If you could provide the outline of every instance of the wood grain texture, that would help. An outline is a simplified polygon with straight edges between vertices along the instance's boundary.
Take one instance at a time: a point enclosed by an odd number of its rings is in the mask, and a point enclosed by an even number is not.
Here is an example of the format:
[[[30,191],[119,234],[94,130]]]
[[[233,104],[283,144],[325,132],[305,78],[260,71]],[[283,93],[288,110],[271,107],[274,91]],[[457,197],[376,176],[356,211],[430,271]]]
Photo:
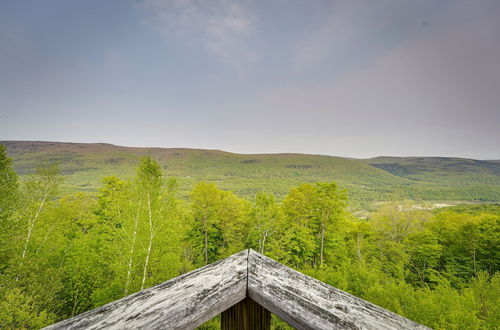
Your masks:
[[[84,313],[50,326],[45,329],[172,329],[192,329],[209,320],[242,300],[246,297],[247,279],[247,263],[248,249],[220,261],[183,275],[161,284],[126,297],[101,307]]]
[[[193,329],[228,309],[225,316],[236,315],[254,318],[254,324],[261,324],[266,329],[269,325],[269,310],[297,329],[428,329],[421,325],[289,268],[252,250],[245,250],[215,263],[196,270],[156,286],[126,297],[96,309],[84,313],[50,326],[47,329]],[[260,304],[264,308],[254,308],[251,313],[245,312],[246,304],[238,304],[245,299],[255,305]],[[251,320],[234,320],[235,323],[249,324]]]
[[[249,297],[297,329],[428,329],[428,328],[347,293],[337,289],[285,266],[250,249],[248,257],[248,291]]]
[[[221,330],[269,330],[271,323],[271,313],[250,298],[248,296],[247,298],[228,309],[221,314]]]

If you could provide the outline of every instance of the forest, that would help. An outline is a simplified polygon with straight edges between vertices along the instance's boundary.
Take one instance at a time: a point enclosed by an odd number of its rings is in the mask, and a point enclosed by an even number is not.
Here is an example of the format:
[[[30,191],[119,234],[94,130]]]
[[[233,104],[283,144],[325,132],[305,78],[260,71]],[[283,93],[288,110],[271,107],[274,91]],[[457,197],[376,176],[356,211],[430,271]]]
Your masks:
[[[42,163],[34,173],[20,180],[4,147],[0,145],[0,329],[37,329],[102,305],[223,258],[246,248],[251,248],[301,272],[418,322],[436,329],[497,329],[500,322],[500,254],[500,204],[462,205],[435,210],[427,210],[413,207],[412,202],[395,200],[385,204],[364,220],[349,212],[349,195],[334,182],[303,183],[291,188],[283,198],[262,190],[250,198],[244,198],[207,182],[196,182],[186,198],[179,193],[179,182],[151,156],[143,156],[136,166],[134,178],[128,179],[110,176],[103,178],[96,193],[60,193],[64,178],[57,164]],[[273,317],[273,329],[285,329],[288,325]],[[201,326],[205,329],[217,329],[217,319]]]

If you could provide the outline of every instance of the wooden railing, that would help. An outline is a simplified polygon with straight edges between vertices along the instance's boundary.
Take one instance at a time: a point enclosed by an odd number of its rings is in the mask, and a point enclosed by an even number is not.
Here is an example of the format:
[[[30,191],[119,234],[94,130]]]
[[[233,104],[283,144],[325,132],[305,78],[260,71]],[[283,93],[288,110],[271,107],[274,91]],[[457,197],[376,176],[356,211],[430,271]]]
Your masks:
[[[222,313],[221,323],[222,329],[269,329],[271,312],[298,329],[428,329],[421,325],[296,271],[252,250],[245,250],[222,260],[90,311],[81,314],[48,327],[48,329],[192,329]]]

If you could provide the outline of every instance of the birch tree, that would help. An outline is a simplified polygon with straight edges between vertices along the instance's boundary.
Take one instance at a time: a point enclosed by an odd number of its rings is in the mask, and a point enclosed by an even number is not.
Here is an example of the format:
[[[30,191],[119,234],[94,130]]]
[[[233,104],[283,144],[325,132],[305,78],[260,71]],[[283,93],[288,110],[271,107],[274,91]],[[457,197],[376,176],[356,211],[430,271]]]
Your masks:
[[[193,222],[192,228],[189,234],[189,239],[193,247],[195,256],[195,261],[199,264],[205,265],[217,260],[222,244],[222,235],[220,225],[220,216],[219,211],[222,204],[222,198],[221,191],[213,184],[201,182],[196,185],[191,194],[191,211]]]
[[[108,249],[112,251],[112,268],[116,275],[113,282],[113,288],[103,294],[103,301],[115,299],[142,289],[150,285],[178,275],[180,270],[184,265],[182,261],[182,253],[181,238],[184,234],[185,228],[181,222],[182,211],[177,206],[176,194],[178,188],[177,181],[173,178],[163,180],[160,168],[156,161],[148,157],[143,157],[138,165],[134,179],[130,182],[122,181],[115,177],[105,178],[99,194],[98,213],[102,221],[106,222],[110,235],[107,241]]]
[[[335,225],[341,217],[347,205],[347,197],[345,192],[338,189],[335,182],[328,183],[304,184],[296,188],[291,189],[283,203],[284,211],[292,225],[298,227],[290,234],[296,242],[296,249],[302,256],[304,263],[311,263],[312,266],[322,265],[325,261],[325,252],[327,241],[331,240]],[[313,234],[312,238],[313,242],[309,242],[307,238],[307,232]],[[304,235],[299,235],[299,233],[304,233]]]
[[[237,252],[245,247],[245,241],[248,235],[248,227],[245,221],[246,215],[248,214],[247,203],[232,193],[218,189],[215,184],[201,182],[195,186],[191,194],[191,210],[192,226],[188,235],[188,239],[193,249],[194,259],[195,263],[201,265],[205,265],[215,261],[220,258],[231,254]]]
[[[156,226],[158,221],[157,217],[160,212],[161,204],[162,174],[160,167],[156,161],[149,156],[144,156],[141,161],[137,171],[136,182],[140,198],[140,204],[147,221],[147,248],[143,268],[143,272],[141,284],[141,290],[144,289],[148,273],[148,268],[152,251],[154,238],[157,230]],[[135,227],[135,232],[137,231],[137,227]],[[139,223],[135,222],[135,226]]]
[[[347,196],[345,192],[338,189],[337,184],[333,182],[329,183],[316,183],[316,192],[314,209],[315,215],[315,220],[317,221],[319,229],[317,234],[320,242],[319,245],[320,249],[319,254],[320,265],[323,265],[325,252],[325,237],[327,233],[327,230],[332,231],[335,225],[341,217],[347,205]]]
[[[59,167],[56,165],[45,166],[37,169],[35,174],[30,177],[25,184],[24,199],[24,218],[26,219],[25,236],[21,257],[20,266],[22,266],[24,260],[27,256],[31,239],[37,223],[46,203],[55,196],[61,180]],[[17,276],[16,281],[19,279],[19,275]]]
[[[261,192],[256,195],[256,197],[250,214],[253,224],[254,233],[257,237],[257,249],[259,253],[264,254],[266,244],[270,236],[274,235],[278,229],[278,222],[281,215],[280,209],[273,194],[268,194]]]
[[[103,178],[103,186],[99,189],[97,214],[110,230],[109,248],[115,254],[117,262],[116,268],[120,279],[123,271],[123,263],[126,262],[125,278],[121,284],[125,295],[129,294],[129,289],[132,277],[137,239],[140,205],[134,198],[131,185],[127,182],[113,176]]]

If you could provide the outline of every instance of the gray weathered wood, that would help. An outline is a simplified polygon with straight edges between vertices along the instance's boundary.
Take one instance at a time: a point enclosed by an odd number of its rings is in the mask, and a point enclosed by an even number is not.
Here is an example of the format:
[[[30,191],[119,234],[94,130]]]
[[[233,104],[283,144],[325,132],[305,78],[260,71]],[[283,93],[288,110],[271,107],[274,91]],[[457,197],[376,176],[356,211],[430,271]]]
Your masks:
[[[291,269],[252,250],[246,250],[219,261],[156,286],[126,297],[106,305],[52,325],[48,329],[193,329],[224,311],[226,316],[231,315],[236,316],[231,320],[226,318],[227,324],[231,328],[234,320],[238,324],[261,324],[265,329],[269,324],[269,311],[277,315],[291,325],[299,329],[428,329],[423,326]],[[253,304],[250,314],[245,303],[237,304],[244,300]],[[236,320],[237,316],[254,318],[251,320]],[[256,306],[255,302],[263,307]]]
[[[423,326],[389,311],[298,272],[254,251],[250,250],[248,257],[248,296],[291,325],[299,329],[428,329]]]
[[[247,272],[247,261],[248,249],[220,261],[188,273],[156,286],[126,297],[96,309],[81,314],[48,327],[47,329],[187,329],[193,329],[246,298]]]

